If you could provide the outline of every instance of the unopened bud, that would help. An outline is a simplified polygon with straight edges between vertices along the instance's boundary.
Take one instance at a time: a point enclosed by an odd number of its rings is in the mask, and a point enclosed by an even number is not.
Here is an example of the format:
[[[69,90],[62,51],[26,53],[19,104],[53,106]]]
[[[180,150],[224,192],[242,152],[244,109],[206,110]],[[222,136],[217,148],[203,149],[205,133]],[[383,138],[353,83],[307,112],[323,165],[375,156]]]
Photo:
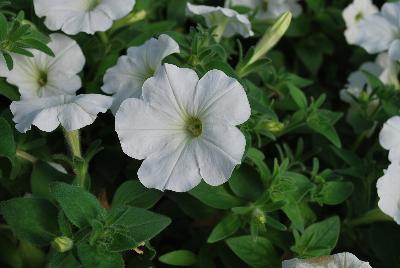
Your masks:
[[[265,122],[264,125],[265,128],[272,133],[278,133],[284,130],[285,126],[285,124],[278,121],[273,120],[269,120]]]
[[[65,236],[59,236],[61,237],[56,237],[51,244],[54,249],[61,253],[71,250],[74,244],[73,240]]]

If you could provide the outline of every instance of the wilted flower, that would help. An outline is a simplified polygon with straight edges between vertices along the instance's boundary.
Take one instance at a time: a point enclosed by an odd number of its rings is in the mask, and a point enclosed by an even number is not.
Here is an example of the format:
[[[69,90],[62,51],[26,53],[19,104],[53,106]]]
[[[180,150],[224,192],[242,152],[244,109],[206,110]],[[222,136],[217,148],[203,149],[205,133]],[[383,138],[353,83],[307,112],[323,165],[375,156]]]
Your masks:
[[[400,225],[400,162],[397,161],[396,163],[392,163],[385,172],[384,176],[381,177],[377,182],[377,190],[379,198],[378,206],[383,212],[393,218],[396,223]],[[400,117],[396,117],[397,123],[399,123]],[[400,129],[397,129],[397,135],[399,135]],[[397,150],[399,150],[399,144],[397,144]],[[398,136],[396,140],[399,140]],[[398,128],[400,125],[397,125]]]
[[[226,7],[239,6],[244,6],[252,9],[257,10],[256,17],[258,19],[275,19],[284,13],[288,11],[292,13],[293,17],[299,16],[302,12],[302,6],[297,2],[300,0],[239,0],[226,0],[225,5]]]
[[[389,159],[390,161],[400,163],[400,116],[395,116],[386,121],[380,133],[379,138],[380,143],[382,147],[389,151]]]
[[[74,94],[81,86],[81,79],[77,74],[82,70],[85,63],[85,58],[78,44],[72,39],[62,34],[50,34],[51,41],[48,45],[54,53],[56,57],[51,57],[44,53],[36,50],[31,51],[34,57],[29,57],[17,54],[13,55],[14,63],[14,67],[10,72],[4,64],[0,64],[0,76],[7,77],[7,82],[17,86],[21,95],[21,99],[27,99],[50,96],[68,94]]]
[[[103,80],[104,80],[103,91],[109,94],[113,94],[114,101],[111,110],[115,114],[123,101],[128,98],[133,97],[137,98],[141,96],[143,83],[149,78],[152,77],[161,65],[163,59],[171,54],[180,52],[178,44],[171,38],[167,35],[162,35],[157,39],[152,38],[141,46],[128,48],[126,56],[121,56],[118,61],[117,65],[107,70]]]
[[[98,31],[107,31],[112,25],[114,20],[120,19],[132,11],[135,4],[135,0],[61,0],[34,0],[34,6],[37,17],[46,17],[44,23],[51,31],[61,30],[66,33],[73,35],[81,32],[85,32],[89,34],[93,34]]]
[[[373,4],[371,0],[354,0],[351,4],[344,9],[342,15],[347,27],[345,34],[346,39],[349,44],[353,44],[357,40],[358,28],[356,27],[360,22],[363,19],[367,16],[378,12],[378,8]]]
[[[66,131],[70,132],[84,127],[93,123],[96,118],[98,113],[104,113],[108,110],[112,103],[112,98],[98,94],[83,94],[77,96],[65,95],[55,96],[33,99],[17,101],[12,102],[10,108],[13,115],[14,115],[13,120],[16,124],[16,129],[20,132],[24,133],[29,130],[30,130],[32,125],[37,126],[41,131],[52,132],[61,124]]]
[[[331,256],[315,257],[317,258],[305,259],[306,260],[296,258],[289,260],[283,262],[282,268],[371,268],[368,262],[361,261],[354,255],[350,253],[347,252],[343,253],[339,253]]]
[[[221,185],[229,179],[235,166],[240,163],[244,152],[246,142],[244,136],[236,126],[247,121],[250,115],[250,107],[245,91],[238,81],[217,70],[210,71],[200,80],[193,70],[177,67],[166,63],[160,68],[155,76],[147,80],[143,86],[142,99],[131,98],[124,101],[116,115],[116,129],[124,152],[131,157],[144,160],[138,172],[139,179],[147,187],[163,190],[167,189],[180,192],[187,191],[199,184],[202,178],[210,185]]]
[[[217,38],[220,38],[221,36],[229,38],[235,35],[235,34],[239,34],[246,38],[255,34],[253,32],[251,29],[251,24],[247,16],[239,13],[231,9],[226,8],[209,6],[201,5],[193,5],[189,3],[187,5],[187,13],[190,15],[200,15],[204,17],[208,27],[212,27],[216,26],[216,32]]]
[[[358,32],[357,37],[354,43],[361,46],[369,53],[377,53],[385,51],[388,51],[390,57],[394,60],[400,60],[400,1],[395,3],[385,3],[379,13],[373,14],[366,17],[356,26]]]

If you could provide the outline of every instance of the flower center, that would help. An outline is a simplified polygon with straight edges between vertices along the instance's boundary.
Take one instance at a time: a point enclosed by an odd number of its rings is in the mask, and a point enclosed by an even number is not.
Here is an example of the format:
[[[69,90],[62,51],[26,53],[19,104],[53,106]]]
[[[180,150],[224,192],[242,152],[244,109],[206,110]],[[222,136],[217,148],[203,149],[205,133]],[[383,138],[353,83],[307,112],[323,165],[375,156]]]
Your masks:
[[[202,123],[200,119],[195,117],[190,117],[186,122],[186,131],[193,137],[199,137],[202,133]]]
[[[48,77],[47,72],[43,71],[40,71],[39,74],[38,79],[38,83],[40,87],[44,87],[46,85],[48,81]]]
[[[91,11],[95,9],[102,1],[103,0],[90,0],[88,5],[87,7],[87,11]]]
[[[355,19],[357,22],[361,20],[363,18],[363,14],[364,13],[360,12],[356,14]]]

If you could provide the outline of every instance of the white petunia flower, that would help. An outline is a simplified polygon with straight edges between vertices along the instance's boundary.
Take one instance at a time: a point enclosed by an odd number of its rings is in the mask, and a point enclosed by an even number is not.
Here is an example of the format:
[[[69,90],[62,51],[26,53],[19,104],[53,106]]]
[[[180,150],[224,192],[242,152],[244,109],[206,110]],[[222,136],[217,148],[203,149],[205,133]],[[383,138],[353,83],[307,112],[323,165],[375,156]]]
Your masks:
[[[344,20],[347,27],[345,34],[346,39],[349,44],[353,44],[357,41],[358,28],[356,27],[360,22],[363,19],[367,16],[378,12],[378,8],[373,4],[371,0],[354,0],[351,4],[344,9],[342,15]]]
[[[250,107],[245,91],[238,81],[225,75],[222,71],[216,70],[209,71],[200,81],[194,70],[177,67],[166,63],[160,68],[155,76],[144,82],[142,99],[131,98],[124,101],[116,115],[116,129],[124,152],[131,157],[144,160],[138,172],[139,179],[146,187],[180,192],[187,191],[199,184],[202,178],[210,185],[221,185],[229,179],[235,166],[241,162],[245,147],[245,137],[236,126],[246,122],[250,115]]]
[[[225,7],[242,6],[250,8],[257,11],[256,16],[257,19],[264,20],[269,19],[269,20],[278,18],[279,16],[288,11],[292,13],[293,17],[298,17],[302,12],[302,6],[297,2],[300,0],[226,0]]]
[[[370,54],[388,51],[390,58],[394,60],[400,60],[400,2],[396,2],[394,3],[384,3],[380,12],[366,17],[356,26],[358,32],[357,37],[354,43],[364,48]]]
[[[119,107],[124,100],[131,97],[138,98],[141,96],[143,83],[149,78],[153,76],[161,65],[163,59],[169,55],[180,52],[179,46],[172,38],[167,35],[162,35],[157,39],[152,38],[141,46],[128,48],[126,56],[121,56],[118,61],[116,66],[108,69],[104,77],[104,84],[102,88],[103,91],[109,94],[113,94],[114,101],[111,109],[115,115]]]
[[[296,258],[294,259],[283,261],[282,268],[371,268],[370,263],[359,260],[355,255],[346,252],[344,253],[340,253],[329,256],[318,257],[304,260]]]
[[[231,9],[226,8],[209,6],[201,5],[195,5],[188,3],[187,6],[187,13],[190,15],[199,15],[204,17],[208,27],[212,27],[217,26],[216,30],[218,35],[229,38],[236,34],[240,34],[242,36],[246,38],[255,35],[251,29],[251,24],[247,16],[239,13]]]
[[[379,138],[380,143],[382,147],[389,151],[389,159],[390,161],[400,163],[400,116],[395,116],[386,121],[380,133]]]
[[[13,115],[14,115],[13,120],[16,124],[16,129],[23,133],[31,129],[32,125],[37,126],[41,131],[52,132],[61,124],[67,132],[77,130],[93,123],[96,118],[98,113],[104,113],[108,110],[112,103],[112,98],[110,97],[98,94],[83,94],[77,96],[65,95],[55,96],[33,99],[17,101],[12,102],[10,108]]]
[[[51,57],[44,53],[36,50],[31,51],[35,57],[29,57],[15,54],[13,55],[14,63],[14,68],[10,71],[6,68],[4,64],[0,64],[0,76],[6,77],[8,83],[12,84],[18,87],[22,99],[27,99],[50,96],[68,94],[74,94],[81,86],[81,79],[77,74],[82,70],[85,63],[85,58],[79,45],[72,39],[62,34],[50,34],[51,41],[48,45],[54,53],[56,57]]]
[[[393,218],[396,223],[400,225],[400,163],[392,163],[388,168],[385,173],[377,182],[377,190],[379,198],[378,206],[384,213]]]
[[[74,35],[80,32],[84,32],[89,34],[93,34],[98,31],[105,31],[112,27],[113,21],[122,18],[132,11],[135,4],[135,0],[52,0],[33,0],[34,4],[35,12],[38,17],[46,17],[44,23],[51,31],[61,30],[68,34]]]

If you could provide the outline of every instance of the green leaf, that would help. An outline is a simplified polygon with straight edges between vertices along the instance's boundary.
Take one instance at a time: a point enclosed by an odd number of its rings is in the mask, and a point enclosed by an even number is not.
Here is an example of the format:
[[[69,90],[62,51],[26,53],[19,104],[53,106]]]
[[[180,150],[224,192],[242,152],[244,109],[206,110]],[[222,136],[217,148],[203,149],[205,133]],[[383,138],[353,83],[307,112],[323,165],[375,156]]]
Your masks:
[[[141,208],[127,207],[118,207],[110,210],[106,218],[106,225],[110,231],[110,239],[112,241],[108,247],[111,251],[123,251],[138,247],[141,242],[147,241],[153,238],[168,226],[172,222],[169,218],[165,216],[151,212]]]
[[[20,239],[26,240],[32,243],[40,245],[45,245],[50,243],[55,238],[58,231],[57,221],[55,220],[57,217],[57,210],[51,203],[46,200],[37,198],[17,198],[6,201],[0,203],[0,211],[7,223],[13,231],[16,236]]]
[[[29,50],[19,47],[15,47],[11,49],[10,52],[16,53],[22,55],[29,57],[34,57],[34,55]]]
[[[29,39],[24,39],[18,42],[19,43],[29,46],[29,47],[40,51],[45,53],[46,54],[54,57],[55,56],[53,52],[47,45],[40,41],[35,39],[27,38]]]
[[[323,203],[321,204],[335,205],[339,204],[346,200],[352,193],[354,188],[352,183],[350,182],[331,181],[326,183],[325,183],[322,188],[317,194],[314,198],[318,202]]]
[[[2,54],[6,63],[8,69],[11,70],[13,69],[13,60],[10,54],[6,52],[3,51]]]
[[[265,157],[263,153],[259,150],[251,147],[252,148],[249,148],[246,154],[246,157],[253,163],[254,163],[258,170],[264,182],[266,182],[270,179],[271,175],[271,173],[267,165],[264,161]]]
[[[241,221],[239,216],[235,214],[229,214],[214,227],[211,233],[208,238],[207,242],[210,243],[214,243],[224,239],[236,233],[241,226]]]
[[[298,239],[297,237],[295,244],[291,249],[299,255],[299,257],[303,258],[318,257],[316,256],[330,255],[331,251],[335,248],[339,236],[340,230],[340,222],[339,217],[335,216],[323,221],[310,225]]]
[[[230,208],[242,205],[242,201],[228,192],[223,186],[211,186],[203,182],[189,192],[193,196],[198,199],[205,204],[211,207],[219,209],[230,209]]]
[[[259,237],[255,240],[250,236],[241,236],[228,239],[227,243],[230,249],[240,258],[245,262],[251,266],[256,268],[275,267],[280,267],[280,260],[271,242],[267,239],[263,237]]]
[[[165,254],[159,257],[159,261],[163,263],[175,266],[192,266],[197,262],[197,258],[195,254],[192,252],[188,250],[177,250]]]
[[[125,182],[119,186],[113,197],[112,206],[115,207],[127,205],[148,209],[154,206],[160,199],[163,195],[163,192],[153,189],[149,189],[143,186],[139,181],[135,180],[131,180]]]
[[[87,244],[79,244],[78,247],[78,255],[84,268],[121,268],[125,267],[123,258],[122,258],[121,254],[106,251],[100,248],[94,247]]]
[[[1,12],[0,14],[0,40],[4,40],[6,38],[8,31],[8,23],[6,18]]]
[[[0,156],[3,156],[7,158],[12,162],[13,162],[15,157],[16,151],[16,146],[14,138],[13,130],[8,122],[4,118],[0,118]]]
[[[4,78],[0,78],[0,95],[2,95],[12,101],[16,101],[19,99],[19,95],[18,91],[16,87],[9,85],[11,84],[6,83]]]
[[[51,184],[50,189],[53,196],[59,204],[67,217],[72,223],[78,227],[83,227],[89,224],[91,220],[96,218],[103,211],[96,197],[91,194],[80,187],[59,182]]]
[[[229,185],[232,191],[238,196],[250,200],[254,200],[258,198],[262,193],[263,186],[259,175],[254,168],[246,164],[242,164],[239,168],[235,169],[229,181]]]
[[[341,148],[341,142],[339,137],[333,125],[335,124],[331,121],[331,120],[326,114],[319,111],[317,111],[313,113],[307,118],[307,125],[312,129],[318,133],[324,136],[330,141],[337,147]]]
[[[302,90],[290,83],[288,83],[287,86],[289,90],[289,92],[291,96],[299,108],[303,109],[307,108],[308,104],[307,98],[306,97]]]
[[[72,253],[72,252],[61,253],[54,251],[50,256],[48,263],[46,267],[49,268],[61,268],[66,267],[64,268],[71,267],[80,267],[80,264],[76,259]]]

